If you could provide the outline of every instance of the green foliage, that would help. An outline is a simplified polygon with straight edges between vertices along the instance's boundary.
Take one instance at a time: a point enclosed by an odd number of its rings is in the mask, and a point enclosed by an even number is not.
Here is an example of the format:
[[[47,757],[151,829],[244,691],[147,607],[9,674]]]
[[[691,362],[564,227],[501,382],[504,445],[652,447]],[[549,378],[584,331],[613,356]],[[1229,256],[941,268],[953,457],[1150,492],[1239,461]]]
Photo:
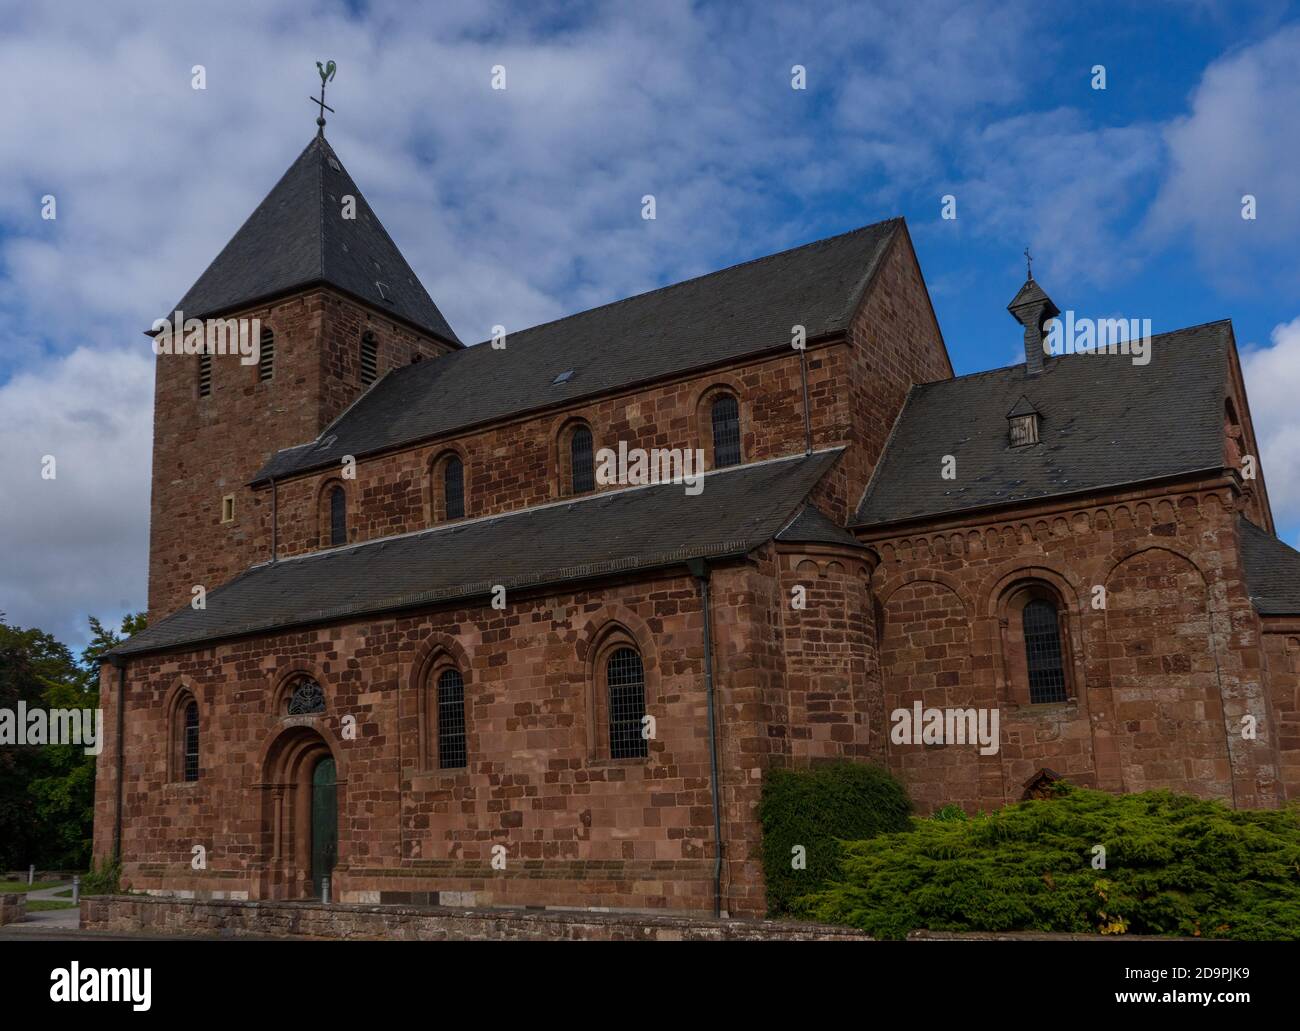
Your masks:
[[[908,827],[911,804],[902,785],[883,769],[866,765],[843,762],[796,770],[772,769],[765,779],[759,813],[763,831],[763,859],[769,911],[775,915],[787,911],[795,899],[808,892],[818,890],[840,873],[840,840],[856,840]],[[806,869],[792,868],[793,851],[797,845],[805,849]]]
[[[93,865],[88,873],[81,878],[80,892],[82,896],[95,895],[111,895],[120,894],[120,879],[122,870],[119,862],[112,860],[105,860],[101,865]]]
[[[25,904],[25,911],[32,912],[58,910],[65,910],[75,908],[73,903],[69,901],[63,901],[50,899],[40,900],[34,900],[28,899]]]
[[[96,756],[86,754],[82,745],[25,745],[0,747],[0,869],[24,869],[30,863],[49,868],[79,868],[88,864],[91,847]],[[119,632],[105,627],[98,619],[90,616],[91,642],[77,660],[66,646],[42,631],[9,626],[0,621],[0,707],[15,710],[20,699],[30,708],[96,710],[99,703],[99,654],[145,627],[144,613],[124,616]]]
[[[940,808],[933,813],[930,818],[935,821],[964,821],[968,819],[967,815],[960,805],[950,803]]]
[[[901,938],[913,929],[1127,933],[1247,939],[1300,939],[1300,808],[1268,811],[1232,810],[1220,803],[1162,792],[1120,795],[1060,785],[1052,799],[1024,802],[966,820],[913,820],[911,830],[846,844],[842,879],[799,900],[792,910],[801,916],[858,927],[879,938]],[[1105,847],[1105,869],[1093,869],[1094,846]]]

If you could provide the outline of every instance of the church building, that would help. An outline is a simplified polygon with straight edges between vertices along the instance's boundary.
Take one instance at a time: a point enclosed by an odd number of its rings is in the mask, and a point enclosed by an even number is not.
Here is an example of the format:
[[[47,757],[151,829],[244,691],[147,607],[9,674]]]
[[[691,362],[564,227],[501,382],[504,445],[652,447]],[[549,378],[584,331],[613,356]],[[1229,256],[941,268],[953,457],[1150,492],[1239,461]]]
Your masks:
[[[907,227],[898,217],[466,347],[372,211],[321,130],[176,306],[185,318],[246,320],[257,327],[257,355],[159,353],[156,370],[147,629],[104,656],[100,687],[107,734],[96,785],[95,860],[122,859],[124,887],[177,897],[495,906],[540,906],[758,915],[766,911],[757,807],[766,770],[845,760],[881,765],[902,779],[922,813],[953,802],[972,812],[1013,803],[1054,777],[1118,793],[1164,788],[1244,807],[1273,807],[1300,796],[1300,555],[1277,539],[1231,322],[1225,320],[1151,336],[1144,352],[1045,348],[1058,305],[1031,276],[1011,301],[1007,342],[1024,339],[1023,363],[955,377]]]

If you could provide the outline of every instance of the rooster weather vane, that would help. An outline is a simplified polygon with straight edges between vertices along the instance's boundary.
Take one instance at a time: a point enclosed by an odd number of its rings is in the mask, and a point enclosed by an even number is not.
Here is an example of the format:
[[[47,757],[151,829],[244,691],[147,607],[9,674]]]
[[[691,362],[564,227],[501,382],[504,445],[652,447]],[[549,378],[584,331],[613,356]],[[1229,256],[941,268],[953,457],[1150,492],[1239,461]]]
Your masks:
[[[317,119],[318,133],[323,135],[323,129],[326,123],[324,116],[326,109],[334,114],[334,109],[324,103],[326,84],[334,78],[336,71],[336,62],[329,59],[323,66],[321,62],[315,62],[321,79],[321,89],[319,101],[315,98],[309,98],[309,101],[319,106],[320,112]]]

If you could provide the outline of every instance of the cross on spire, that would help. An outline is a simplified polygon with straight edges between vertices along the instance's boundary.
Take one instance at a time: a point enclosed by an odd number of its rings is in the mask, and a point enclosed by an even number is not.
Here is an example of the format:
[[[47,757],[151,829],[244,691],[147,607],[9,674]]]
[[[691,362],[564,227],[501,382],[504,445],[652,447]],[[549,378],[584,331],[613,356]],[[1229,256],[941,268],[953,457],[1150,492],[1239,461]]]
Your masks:
[[[334,114],[334,109],[324,103],[326,83],[334,78],[336,71],[336,63],[332,60],[328,60],[324,66],[319,60],[316,64],[321,80],[321,90],[319,100],[309,97],[309,101],[319,106],[320,110],[317,120],[318,130],[318,135],[323,135],[323,130],[326,123],[324,116],[326,109]]]
[[[1027,273],[1027,281],[1033,281],[1032,270],[1032,258],[1028,247],[1026,247],[1023,252],[1026,259]]]

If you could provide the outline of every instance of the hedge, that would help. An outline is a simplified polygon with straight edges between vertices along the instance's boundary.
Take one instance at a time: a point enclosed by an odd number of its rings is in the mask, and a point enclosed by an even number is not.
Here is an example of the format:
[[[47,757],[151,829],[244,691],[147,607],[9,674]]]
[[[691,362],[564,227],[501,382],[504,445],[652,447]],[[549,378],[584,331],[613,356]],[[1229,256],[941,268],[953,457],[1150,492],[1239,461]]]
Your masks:
[[[774,769],[765,777],[759,811],[763,834],[763,860],[769,913],[776,916],[787,912],[796,898],[826,886],[830,878],[840,875],[841,840],[856,840],[908,827],[911,804],[903,786],[884,769],[847,762],[838,762],[807,769]],[[796,869],[795,849],[801,845],[806,868]]]
[[[1300,810],[1231,810],[1223,804],[1162,791],[1120,796],[1058,783],[1054,798],[1017,804],[972,818],[912,820],[912,830],[846,844],[842,878],[801,898],[790,908],[798,916],[854,926],[880,938],[901,938],[914,929],[957,931],[1035,931],[1151,934],[1236,939],[1300,939]],[[1093,865],[1102,859],[1095,846],[1104,846],[1104,869]]]

